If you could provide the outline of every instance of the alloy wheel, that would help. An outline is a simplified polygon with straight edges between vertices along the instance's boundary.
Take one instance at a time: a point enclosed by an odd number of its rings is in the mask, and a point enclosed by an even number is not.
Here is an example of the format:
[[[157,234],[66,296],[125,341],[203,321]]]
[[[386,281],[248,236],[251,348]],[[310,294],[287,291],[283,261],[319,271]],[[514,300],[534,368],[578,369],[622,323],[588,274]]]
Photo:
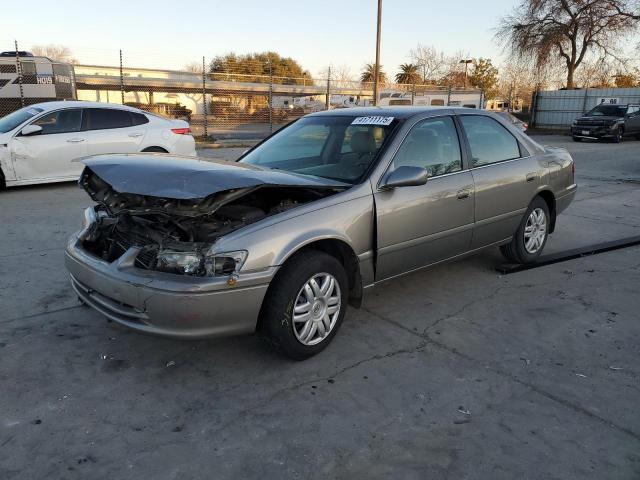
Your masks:
[[[296,298],[293,311],[293,330],[298,341],[304,345],[315,345],[327,338],[335,326],[339,317],[342,299],[339,284],[335,277],[328,273],[319,273],[307,280],[299,292]]]
[[[527,220],[524,231],[524,242],[526,251],[531,254],[538,252],[543,245],[547,234],[547,221],[545,213],[542,208],[535,208],[530,214]]]

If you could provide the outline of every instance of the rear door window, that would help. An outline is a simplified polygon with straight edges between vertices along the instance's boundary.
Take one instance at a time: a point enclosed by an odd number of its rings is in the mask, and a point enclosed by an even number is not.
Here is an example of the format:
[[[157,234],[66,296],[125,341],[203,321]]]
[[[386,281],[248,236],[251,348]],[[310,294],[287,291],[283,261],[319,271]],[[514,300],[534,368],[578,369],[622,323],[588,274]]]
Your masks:
[[[127,111],[115,109],[93,108],[84,109],[83,130],[97,130],[123,128],[132,126],[132,119],[129,112]]]
[[[521,157],[518,143],[516,139],[507,129],[494,119],[481,115],[462,115],[460,118],[470,147],[472,159],[472,168]]]

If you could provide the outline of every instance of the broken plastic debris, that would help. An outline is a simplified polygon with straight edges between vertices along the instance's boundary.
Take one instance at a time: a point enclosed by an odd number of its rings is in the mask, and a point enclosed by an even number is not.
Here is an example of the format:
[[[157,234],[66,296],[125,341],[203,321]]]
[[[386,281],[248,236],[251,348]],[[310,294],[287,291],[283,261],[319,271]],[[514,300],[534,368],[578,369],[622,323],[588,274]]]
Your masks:
[[[609,365],[609,369],[611,370],[618,371],[616,370],[620,370],[624,369],[622,367],[610,366]]]
[[[172,360],[170,361],[166,364],[166,367],[171,367],[176,365],[176,362]]]
[[[466,410],[463,406],[459,406],[458,408],[458,412],[462,413],[462,414],[470,416],[471,414],[471,413],[467,408]]]
[[[586,375],[578,373],[574,374],[579,377],[586,378]]]
[[[530,365],[530,363],[531,363],[529,359],[522,357],[520,357],[520,361],[521,359],[526,365]]]

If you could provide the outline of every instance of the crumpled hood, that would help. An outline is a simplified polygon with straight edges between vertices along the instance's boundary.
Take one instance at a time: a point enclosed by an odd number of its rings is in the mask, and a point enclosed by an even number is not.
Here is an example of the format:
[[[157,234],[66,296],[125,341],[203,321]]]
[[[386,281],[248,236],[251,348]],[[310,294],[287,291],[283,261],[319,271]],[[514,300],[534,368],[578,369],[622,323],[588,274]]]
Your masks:
[[[222,191],[256,187],[263,185],[311,187],[345,187],[349,185],[337,181],[276,170],[264,169],[251,165],[221,160],[207,161],[185,157],[163,154],[146,154],[112,154],[87,157],[82,160],[86,167],[108,184],[117,192],[184,200],[197,200]]]

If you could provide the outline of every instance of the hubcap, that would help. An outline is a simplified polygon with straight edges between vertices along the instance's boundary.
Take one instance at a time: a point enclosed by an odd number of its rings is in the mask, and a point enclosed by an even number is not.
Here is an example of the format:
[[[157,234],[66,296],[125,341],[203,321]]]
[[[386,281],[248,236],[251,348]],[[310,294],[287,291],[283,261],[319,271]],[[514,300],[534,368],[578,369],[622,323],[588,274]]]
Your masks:
[[[334,328],[340,313],[341,303],[341,294],[338,282],[330,273],[319,273],[310,278],[299,291],[294,305],[293,318],[293,328],[296,338],[304,345],[315,345],[324,340]]]
[[[525,249],[526,249],[528,253],[537,253],[542,247],[547,234],[547,225],[545,212],[540,208],[535,208],[530,214],[525,225],[524,236]]]

